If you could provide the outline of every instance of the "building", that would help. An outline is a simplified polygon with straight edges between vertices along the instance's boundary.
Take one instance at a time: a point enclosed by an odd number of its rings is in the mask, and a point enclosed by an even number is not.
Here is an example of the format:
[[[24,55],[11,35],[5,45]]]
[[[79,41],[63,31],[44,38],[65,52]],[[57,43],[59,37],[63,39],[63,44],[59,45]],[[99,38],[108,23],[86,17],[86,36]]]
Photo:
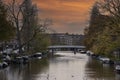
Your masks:
[[[83,45],[83,43],[84,35],[73,34],[63,33],[51,33],[53,34],[49,34],[50,39],[51,43],[51,45]]]

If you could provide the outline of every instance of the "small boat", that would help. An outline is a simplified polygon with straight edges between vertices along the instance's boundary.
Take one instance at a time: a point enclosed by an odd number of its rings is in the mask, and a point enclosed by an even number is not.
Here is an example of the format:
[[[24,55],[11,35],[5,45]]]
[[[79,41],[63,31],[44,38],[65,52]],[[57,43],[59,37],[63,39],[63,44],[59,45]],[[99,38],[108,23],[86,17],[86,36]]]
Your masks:
[[[29,56],[22,56],[23,62],[24,63],[30,62],[29,61]]]
[[[105,57],[99,56],[98,59],[99,60],[104,64],[108,64],[113,65],[114,63],[114,61],[107,57]]]
[[[105,57],[102,57],[98,59],[104,63],[109,64],[110,60],[110,59]]]
[[[115,71],[118,73],[120,73],[120,62],[116,62],[115,65]]]
[[[22,57],[17,57],[13,60],[11,61],[16,64],[20,64],[24,62],[22,61],[24,61]]]
[[[0,64],[0,69],[5,68],[9,65],[8,64],[7,62],[3,62],[1,63]]]
[[[85,54],[87,52],[83,50],[80,51],[81,54]]]
[[[38,52],[38,53],[33,54],[29,57],[33,58],[36,58],[41,59],[42,57],[42,53]]]

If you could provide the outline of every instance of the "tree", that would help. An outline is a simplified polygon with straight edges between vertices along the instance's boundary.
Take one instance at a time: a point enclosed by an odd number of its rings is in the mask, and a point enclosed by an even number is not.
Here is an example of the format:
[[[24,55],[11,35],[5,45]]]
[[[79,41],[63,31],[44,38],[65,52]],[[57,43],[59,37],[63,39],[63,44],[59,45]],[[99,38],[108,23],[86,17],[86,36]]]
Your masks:
[[[111,56],[111,54],[114,50],[119,49],[120,49],[120,41],[119,43],[120,37],[120,11],[119,13],[120,9],[120,1],[118,0],[99,0],[99,2],[97,2],[97,5],[95,4],[92,9],[91,14],[90,23],[89,27],[85,29],[85,36],[86,34],[85,44],[87,47],[87,48],[91,50],[95,53],[109,56],[110,58]]]
[[[118,48],[118,44],[120,48],[120,43],[118,42],[120,34],[120,0],[100,0],[99,3],[100,8],[103,14],[104,14],[108,13],[106,14],[111,17],[109,23],[108,28],[109,26],[109,30],[112,31],[110,33],[112,39],[113,37],[113,42],[112,40],[114,47],[115,48]],[[116,47],[115,46],[114,42],[115,43],[117,43],[116,46]]]
[[[15,29],[13,25],[11,24],[13,23],[7,20],[7,16],[8,14],[4,4],[1,0],[0,2],[0,41],[6,41],[12,39],[14,35],[14,31]]]
[[[11,0],[10,2],[6,4],[6,5],[9,15],[8,14],[9,18],[7,19],[11,20],[16,28],[16,35],[18,47],[15,49],[19,49],[19,53],[22,53],[22,49],[21,36],[21,29],[23,25],[21,22],[22,17],[21,4],[22,3],[15,1],[17,0]]]
[[[41,33],[37,34],[33,41],[32,45],[33,47],[32,48],[32,52],[45,52],[46,51],[48,46],[49,46],[50,42],[48,35],[45,33]]]
[[[32,4],[32,1],[30,0],[24,0],[22,4],[22,8],[23,16],[22,23],[24,24],[22,30],[21,29],[22,35],[22,41],[23,43],[27,41],[28,41],[25,46],[26,51],[29,51],[30,45],[30,41],[34,34],[36,34],[35,31],[36,31],[35,28],[37,27],[38,23],[37,24],[38,13],[37,6]]]
[[[120,18],[120,7],[119,9],[120,5],[120,0],[100,0],[98,1],[99,5],[99,6],[103,14],[104,13],[105,14],[106,13],[110,16],[116,17],[111,19],[115,19],[118,18],[116,19]]]
[[[91,15],[90,20],[89,27],[85,29],[85,33],[86,39],[85,40],[85,44],[89,50],[93,45],[94,45],[97,37],[99,33],[102,33],[103,29],[105,29],[106,22],[107,18],[110,18],[107,16],[105,16],[100,13],[97,3],[96,2],[91,11]]]
[[[19,53],[22,53],[22,47],[24,47],[27,52],[31,49],[32,46],[33,48],[32,43],[33,41],[37,35],[38,34],[42,32],[42,33],[46,31],[44,30],[46,30],[48,25],[48,21],[44,20],[42,24],[38,24],[37,7],[36,5],[33,5],[31,0],[23,0],[23,2],[16,0],[11,0],[11,2],[7,4],[7,6],[9,13],[9,19],[12,20],[16,28],[16,33],[17,31],[16,37],[17,35],[18,48],[15,49],[19,49]]]

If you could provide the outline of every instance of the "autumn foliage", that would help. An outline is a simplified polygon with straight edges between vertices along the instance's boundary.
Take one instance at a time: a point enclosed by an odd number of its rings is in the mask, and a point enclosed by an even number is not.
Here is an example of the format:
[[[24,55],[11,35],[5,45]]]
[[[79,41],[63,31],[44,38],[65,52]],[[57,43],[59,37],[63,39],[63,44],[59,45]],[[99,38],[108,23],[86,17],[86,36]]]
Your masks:
[[[120,6],[120,1],[118,0],[103,0],[98,2],[96,2],[91,11],[90,23],[89,27],[86,28],[85,31],[86,40],[85,38],[85,44],[87,48],[87,49],[91,50],[95,53],[97,54],[106,55],[111,57],[113,52],[113,51],[118,50],[119,52],[120,48],[120,41],[119,43],[120,39],[120,17],[119,19],[120,13],[117,12],[120,11],[120,8],[117,6]],[[116,13],[115,11],[116,9]]]

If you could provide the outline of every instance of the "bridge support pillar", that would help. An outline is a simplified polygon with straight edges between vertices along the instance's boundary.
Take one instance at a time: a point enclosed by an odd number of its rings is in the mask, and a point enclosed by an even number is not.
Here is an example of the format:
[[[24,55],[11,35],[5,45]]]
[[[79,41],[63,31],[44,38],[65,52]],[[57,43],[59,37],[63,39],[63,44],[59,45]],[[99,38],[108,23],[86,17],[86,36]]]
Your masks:
[[[77,51],[74,47],[74,53],[75,55]]]
[[[52,53],[51,53],[53,57],[54,53],[54,49],[52,49]]]

